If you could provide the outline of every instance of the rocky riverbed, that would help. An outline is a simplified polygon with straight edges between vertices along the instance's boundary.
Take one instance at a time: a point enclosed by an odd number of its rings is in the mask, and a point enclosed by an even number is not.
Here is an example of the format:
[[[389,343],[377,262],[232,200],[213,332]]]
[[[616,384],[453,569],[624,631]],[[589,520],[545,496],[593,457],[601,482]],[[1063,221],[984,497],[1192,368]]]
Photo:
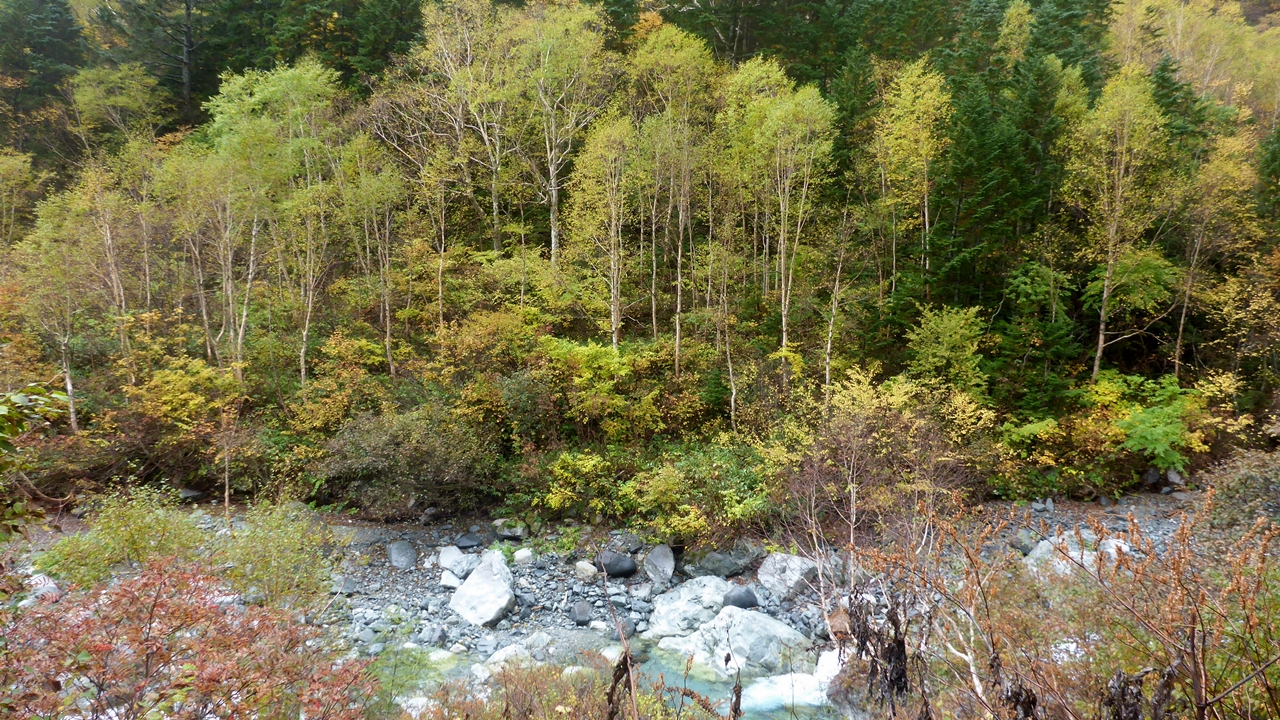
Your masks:
[[[388,526],[316,514],[340,538],[341,557],[332,576],[331,601],[325,611],[303,621],[321,625],[354,656],[369,657],[408,652],[418,658],[422,682],[409,684],[402,703],[407,710],[424,708],[432,686],[444,680],[462,680],[484,693],[491,676],[508,663],[552,663],[572,673],[617,662],[625,642],[651,677],[663,675],[668,683],[688,686],[716,700],[727,700],[735,678],[743,678],[743,707],[751,718],[827,713],[827,688],[842,666],[818,601],[819,566],[811,559],[743,541],[717,549],[685,552],[626,531],[571,524],[534,531],[511,519],[468,518]],[[1132,496],[1115,503],[1086,503],[1045,500],[1027,504],[996,503],[976,510],[969,522],[992,524],[1017,516],[1015,521],[983,553],[1019,551],[1033,571],[1045,578],[1072,570],[1057,548],[1086,563],[1097,553],[1133,552],[1122,540],[1099,540],[1091,527],[1123,532],[1134,521],[1160,553],[1179,527],[1181,512],[1195,504],[1199,494],[1179,491]],[[821,567],[825,583],[847,584],[845,561],[833,552]],[[207,530],[216,531],[222,521],[196,507],[192,517]],[[884,610],[889,603],[873,587],[864,598]]]

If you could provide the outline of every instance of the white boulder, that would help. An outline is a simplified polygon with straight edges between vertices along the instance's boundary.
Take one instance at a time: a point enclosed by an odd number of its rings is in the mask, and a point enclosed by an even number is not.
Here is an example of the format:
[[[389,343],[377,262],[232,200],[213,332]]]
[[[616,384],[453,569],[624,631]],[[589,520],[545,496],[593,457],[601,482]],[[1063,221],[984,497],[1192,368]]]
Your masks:
[[[466,579],[474,569],[479,566],[481,560],[480,556],[466,554],[456,547],[451,545],[440,549],[438,560],[439,564],[443,569],[452,572],[457,578]]]
[[[500,552],[488,551],[482,556],[480,564],[454,593],[448,606],[473,625],[488,626],[497,622],[513,608],[516,602],[513,590],[512,576]]]
[[[771,553],[762,563],[757,574],[759,582],[774,596],[781,599],[791,598],[815,581],[817,574],[817,565],[806,558],[795,555],[780,553]]]
[[[688,581],[667,592],[652,598],[653,607],[649,622],[649,629],[643,635],[646,639],[655,640],[671,636],[684,636],[692,633],[702,625],[712,620],[722,608],[724,595],[730,588],[730,584],[722,578],[711,576],[703,576]]]
[[[657,645],[662,650],[691,658],[697,667],[721,679],[733,678],[739,671],[749,675],[767,674],[786,667],[806,664],[801,652],[810,645],[808,639],[793,628],[762,613],[727,605],[709,622],[687,637],[665,637]]]

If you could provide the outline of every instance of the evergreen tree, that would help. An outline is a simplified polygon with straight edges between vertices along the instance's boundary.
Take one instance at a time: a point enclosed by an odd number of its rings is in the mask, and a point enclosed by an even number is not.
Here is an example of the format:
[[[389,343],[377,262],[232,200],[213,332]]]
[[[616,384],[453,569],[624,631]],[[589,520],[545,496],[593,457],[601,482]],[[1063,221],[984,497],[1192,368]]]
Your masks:
[[[84,61],[84,46],[79,25],[67,0],[0,0],[0,89],[0,143],[15,145],[20,148],[27,144],[32,124],[43,121],[43,114],[59,96],[59,88]]]

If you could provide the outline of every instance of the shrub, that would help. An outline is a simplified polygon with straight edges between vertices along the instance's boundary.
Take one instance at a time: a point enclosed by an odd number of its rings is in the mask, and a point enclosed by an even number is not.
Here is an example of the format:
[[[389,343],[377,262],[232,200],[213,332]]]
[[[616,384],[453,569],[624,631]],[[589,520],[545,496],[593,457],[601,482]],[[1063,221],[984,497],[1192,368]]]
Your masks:
[[[64,537],[48,551],[38,556],[35,563],[38,568],[63,578],[76,585],[87,586],[109,577],[115,567],[125,564],[143,564],[156,557],[192,558],[204,535],[177,506],[176,499],[171,495],[156,489],[141,487],[127,492],[119,491],[107,496],[91,522],[91,529],[85,534]]]
[[[494,444],[438,404],[428,404],[409,412],[361,416],[349,422],[327,445],[327,455],[315,469],[321,483],[318,494],[326,500],[349,503],[385,518],[408,516],[417,506],[434,505],[468,506],[493,493],[491,481],[499,458]]]
[[[261,597],[268,605],[291,606],[303,604],[323,594],[329,580],[330,564],[325,547],[334,541],[332,535],[323,523],[312,520],[310,511],[297,503],[278,505],[261,502],[247,513],[245,529],[238,530],[220,544],[213,557],[227,568],[225,572],[233,588],[251,598]]]
[[[581,514],[616,515],[621,511],[618,477],[617,471],[609,460],[590,450],[585,450],[578,452],[563,451],[551,463],[548,469],[550,479],[544,494],[533,502],[558,513],[572,516]]]
[[[364,717],[359,705],[372,694],[373,684],[361,662],[338,663],[335,655],[318,644],[318,631],[294,623],[282,612],[260,608],[239,609],[224,602],[225,593],[219,580],[197,569],[186,569],[171,558],[152,562],[142,574],[92,594],[72,594],[56,606],[37,605],[17,613],[5,630],[5,643],[0,649],[0,715],[15,717],[167,717],[175,720],[217,717],[294,718],[352,720]]]
[[[1107,371],[1081,395],[1081,408],[1060,418],[1006,424],[1002,432],[1006,455],[992,485],[997,494],[1007,497],[1035,497],[1065,493],[1084,497],[1121,491],[1134,483],[1138,472],[1151,464],[1160,469],[1185,469],[1194,454],[1207,452],[1213,435],[1220,430],[1231,431],[1233,424],[1209,412],[1203,392],[1180,387],[1173,375],[1154,380]]]
[[[1229,459],[1211,468],[1198,478],[1198,484],[1213,487],[1215,501],[1210,521],[1217,527],[1249,526],[1261,518],[1268,518],[1273,522],[1280,523],[1280,453],[1249,450],[1238,453]]]
[[[769,500],[773,487],[771,480],[776,474],[765,459],[751,447],[717,444],[699,448],[684,448],[666,455],[649,470],[639,473],[627,483],[623,491],[656,532],[668,538],[684,541],[704,540],[738,532],[751,523],[761,520],[774,509]]]

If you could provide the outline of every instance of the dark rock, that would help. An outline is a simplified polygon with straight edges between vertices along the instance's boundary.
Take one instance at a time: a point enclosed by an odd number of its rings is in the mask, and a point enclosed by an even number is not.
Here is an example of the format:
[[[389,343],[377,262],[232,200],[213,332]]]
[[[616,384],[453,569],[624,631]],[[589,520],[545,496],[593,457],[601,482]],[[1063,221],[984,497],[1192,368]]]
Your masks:
[[[759,603],[755,593],[748,587],[739,585],[732,588],[724,595],[723,601],[723,605],[736,607],[746,609],[757,607]]]
[[[525,591],[518,591],[516,594],[516,598],[519,605],[526,607],[536,606],[538,603],[536,596],[532,593]]]
[[[761,546],[749,544],[739,544],[731,549],[712,551],[697,555],[685,563],[685,571],[693,577],[708,576],[733,577],[747,571],[756,562],[765,557],[766,553]]]
[[[341,594],[347,596],[353,595],[357,589],[357,582],[355,578],[350,576],[339,579],[335,579],[331,588],[331,594]]]
[[[593,617],[593,609],[591,604],[584,600],[576,603],[570,608],[569,615],[570,619],[578,626],[585,626],[589,624]]]
[[[442,626],[437,625],[426,628],[420,633],[420,641],[426,644],[437,646],[443,646],[448,640],[447,630]]]
[[[386,550],[389,563],[395,568],[401,570],[408,570],[412,569],[416,566],[418,554],[416,549],[412,543],[405,540],[397,540],[387,545]]]
[[[1160,491],[1162,495],[1169,495],[1175,492],[1176,488],[1172,486],[1165,486]]]
[[[458,549],[469,549],[481,546],[484,542],[478,535],[473,532],[461,534],[455,541],[454,544]]]
[[[603,569],[606,574],[611,577],[629,577],[636,572],[637,566],[634,560],[628,555],[605,550],[595,556],[594,564],[597,569]]]
[[[1099,505],[1102,507],[1109,507],[1113,505],[1111,498],[1105,495],[1101,495],[1099,498]]]
[[[619,618],[615,624],[610,620],[611,630],[610,637],[614,640],[620,640],[621,638],[618,631],[620,626],[624,637],[629,638],[635,635],[636,629],[635,623],[630,618]]]
[[[1151,467],[1146,470],[1143,475],[1143,482],[1149,489],[1154,490],[1159,484],[1162,479],[1162,474],[1156,467]]]

